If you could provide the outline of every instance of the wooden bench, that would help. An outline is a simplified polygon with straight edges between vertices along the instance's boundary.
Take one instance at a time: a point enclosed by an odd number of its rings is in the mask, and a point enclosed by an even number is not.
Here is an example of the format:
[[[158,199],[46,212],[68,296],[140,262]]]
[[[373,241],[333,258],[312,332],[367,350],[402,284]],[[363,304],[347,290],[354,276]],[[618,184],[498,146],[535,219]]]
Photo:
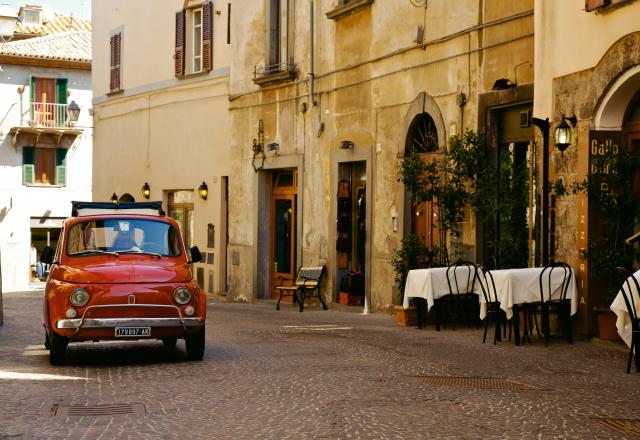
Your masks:
[[[278,300],[276,309],[279,310],[280,300],[285,296],[292,296],[294,301],[298,303],[300,312],[303,312],[305,297],[318,297],[324,310],[328,310],[319,289],[320,279],[324,271],[324,266],[309,266],[299,268],[294,282],[292,286],[277,286],[276,289],[280,292],[280,296]]]

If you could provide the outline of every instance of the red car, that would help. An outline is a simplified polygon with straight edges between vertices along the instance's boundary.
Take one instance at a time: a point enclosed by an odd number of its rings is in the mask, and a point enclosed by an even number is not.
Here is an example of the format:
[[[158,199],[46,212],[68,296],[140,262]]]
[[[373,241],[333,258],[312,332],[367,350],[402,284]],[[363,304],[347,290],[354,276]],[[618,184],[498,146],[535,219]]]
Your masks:
[[[195,246],[190,249],[191,259],[187,255],[177,222],[164,216],[160,202],[124,203],[113,204],[107,203],[73,202],[72,217],[66,220],[54,255],[43,254],[43,262],[51,265],[45,292],[44,310],[45,344],[50,353],[50,364],[64,365],[67,346],[70,342],[79,341],[159,339],[168,347],[174,347],[178,338],[184,338],[188,360],[199,360],[203,358],[205,343],[206,297],[194,280],[189,265],[201,260],[200,252]]]

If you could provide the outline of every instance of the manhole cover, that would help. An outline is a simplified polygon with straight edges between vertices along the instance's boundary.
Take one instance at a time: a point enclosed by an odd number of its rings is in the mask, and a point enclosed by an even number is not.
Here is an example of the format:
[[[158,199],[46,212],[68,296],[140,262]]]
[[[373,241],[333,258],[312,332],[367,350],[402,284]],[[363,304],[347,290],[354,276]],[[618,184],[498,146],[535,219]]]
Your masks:
[[[568,368],[558,368],[546,367],[542,367],[542,370],[546,372],[556,374],[583,375],[587,374],[587,372],[583,370],[579,370]]]
[[[142,404],[126,404],[104,405],[83,406],[65,405],[54,404],[52,412],[53,416],[76,417],[94,417],[109,416],[109,417],[134,414],[135,415],[142,415],[146,413],[146,407]]]
[[[640,436],[640,420],[632,419],[620,419],[602,418],[598,418],[597,421],[603,425],[624,434],[635,436]]]
[[[538,387],[524,383],[509,379],[485,377],[463,377],[441,376],[420,376],[411,376],[415,379],[432,386],[443,386],[464,387],[482,389],[496,389],[519,390],[538,390]]]
[[[351,330],[354,328],[350,326],[328,325],[286,325],[281,327],[280,334],[297,334],[320,333],[326,333],[334,331],[343,330]]]

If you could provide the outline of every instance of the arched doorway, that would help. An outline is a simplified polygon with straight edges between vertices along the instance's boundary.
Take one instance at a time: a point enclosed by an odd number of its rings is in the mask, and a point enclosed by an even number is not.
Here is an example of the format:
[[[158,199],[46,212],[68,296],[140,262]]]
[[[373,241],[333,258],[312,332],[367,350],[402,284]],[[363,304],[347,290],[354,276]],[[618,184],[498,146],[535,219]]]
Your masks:
[[[441,159],[442,154],[438,152],[439,145],[437,127],[430,114],[424,112],[415,116],[409,127],[405,147],[405,155],[417,155],[419,159],[426,163]],[[406,214],[410,217],[410,233],[419,237],[425,246],[429,248],[437,247],[445,240],[441,235],[441,229],[439,225],[439,214],[436,200],[417,203],[410,194],[409,202],[405,205],[410,209]]]

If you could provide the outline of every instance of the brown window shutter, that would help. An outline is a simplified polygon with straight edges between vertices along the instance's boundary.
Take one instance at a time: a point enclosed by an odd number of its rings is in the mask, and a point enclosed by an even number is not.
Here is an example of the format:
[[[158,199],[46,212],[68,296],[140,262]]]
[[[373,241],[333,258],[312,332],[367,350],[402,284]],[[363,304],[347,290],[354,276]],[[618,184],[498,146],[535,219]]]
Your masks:
[[[599,8],[602,7],[606,6],[610,4],[610,0],[585,0],[585,11],[590,12]]]
[[[121,33],[118,33],[111,36],[110,41],[111,56],[110,71],[110,91],[117,91],[121,89],[121,71],[120,67],[121,63]]]
[[[202,46],[203,50],[203,70],[208,71],[212,70],[212,52],[213,18],[213,5],[211,1],[203,5],[203,25],[202,38],[203,42]]]
[[[183,77],[185,73],[185,33],[186,13],[185,9],[180,11],[176,12],[176,21],[175,52],[174,56],[175,64],[175,77]]]

